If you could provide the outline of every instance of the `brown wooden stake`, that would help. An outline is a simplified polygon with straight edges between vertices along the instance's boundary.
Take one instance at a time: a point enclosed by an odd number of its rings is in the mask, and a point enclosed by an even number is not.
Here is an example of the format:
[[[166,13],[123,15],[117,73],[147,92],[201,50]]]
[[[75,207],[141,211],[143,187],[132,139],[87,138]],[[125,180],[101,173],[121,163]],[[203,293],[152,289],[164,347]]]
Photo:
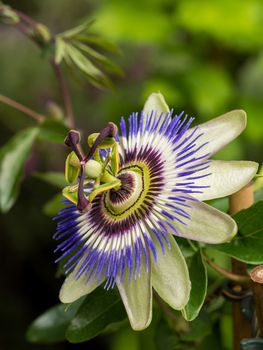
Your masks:
[[[233,316],[233,350],[240,350],[240,341],[245,338],[249,338],[252,337],[252,324],[244,316],[241,311],[240,302],[233,302],[232,312]],[[236,193],[230,196],[230,214],[232,215],[238,212],[243,209],[250,207],[254,202],[253,189],[252,182],[245,187]],[[247,268],[246,264],[235,259],[232,259],[232,273],[240,275],[247,275]]]
[[[259,332],[258,336],[263,338],[263,265],[258,265],[260,266],[256,266],[251,272],[250,275],[252,282],[252,288],[256,312],[259,331]]]

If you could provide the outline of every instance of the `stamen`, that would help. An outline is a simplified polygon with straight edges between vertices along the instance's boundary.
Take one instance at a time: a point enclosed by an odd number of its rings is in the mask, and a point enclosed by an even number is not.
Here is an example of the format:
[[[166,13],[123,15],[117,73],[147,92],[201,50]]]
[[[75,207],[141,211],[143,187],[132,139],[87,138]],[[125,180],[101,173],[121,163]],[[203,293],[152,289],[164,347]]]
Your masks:
[[[91,203],[86,197],[84,193],[85,166],[87,162],[94,154],[99,144],[107,137],[116,137],[118,130],[117,126],[113,122],[109,122],[105,128],[101,132],[97,138],[89,151],[88,155],[84,156],[83,152],[80,145],[79,146],[80,140],[80,133],[75,130],[70,130],[66,138],[65,139],[64,143],[74,151],[78,158],[80,162],[80,177],[78,191],[78,198],[77,209],[82,213],[87,212],[91,207]]]
[[[91,148],[88,154],[85,158],[85,162],[87,162],[93,155],[98,146],[105,138],[110,137],[114,137],[117,135],[118,129],[116,125],[113,123],[111,122],[110,121],[104,129],[103,128],[99,135],[96,139]]]

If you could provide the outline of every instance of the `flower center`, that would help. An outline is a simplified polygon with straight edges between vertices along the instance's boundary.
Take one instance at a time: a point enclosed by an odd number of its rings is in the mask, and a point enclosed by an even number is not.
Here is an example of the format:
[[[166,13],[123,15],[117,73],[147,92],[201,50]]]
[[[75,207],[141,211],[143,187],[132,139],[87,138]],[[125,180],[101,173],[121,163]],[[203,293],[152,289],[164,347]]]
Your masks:
[[[117,204],[117,203],[121,203],[128,199],[132,194],[136,185],[135,183],[136,181],[136,175],[135,173],[131,171],[127,171],[127,172],[120,173],[117,177],[121,182],[121,186],[118,190],[114,189],[111,189],[110,192],[109,197],[111,202]]]
[[[117,177],[121,180],[121,185],[119,189],[112,189],[105,194],[104,199],[104,207],[108,215],[115,218],[121,218],[128,215],[136,209],[141,204],[144,199],[147,192],[149,181],[147,178],[146,169],[138,165],[135,165],[122,169]]]

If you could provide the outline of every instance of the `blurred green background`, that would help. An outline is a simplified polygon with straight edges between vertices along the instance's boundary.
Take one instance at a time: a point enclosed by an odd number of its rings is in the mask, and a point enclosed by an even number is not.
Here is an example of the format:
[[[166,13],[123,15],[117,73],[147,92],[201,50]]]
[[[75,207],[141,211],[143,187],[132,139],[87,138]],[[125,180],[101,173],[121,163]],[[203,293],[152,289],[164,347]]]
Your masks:
[[[215,157],[222,159],[250,159],[262,163],[263,123],[263,0],[183,0],[142,0],[138,2],[131,0],[74,0],[22,0],[5,2],[45,24],[55,33],[71,28],[86,18],[95,19],[92,31],[118,44],[123,54],[113,58],[125,72],[124,78],[114,79],[115,91],[101,91],[89,85],[80,85],[73,79],[67,78],[71,91],[77,126],[86,135],[101,129],[110,120],[117,122],[122,115],[126,116],[132,112],[141,110],[146,97],[153,91],[162,91],[169,105],[178,112],[182,110],[196,118],[195,122],[202,122],[232,109],[244,108],[248,115],[248,125],[245,133]],[[82,345],[60,344],[51,346],[28,344],[25,339],[26,328],[37,315],[59,301],[57,296],[62,279],[54,278],[56,270],[53,251],[56,245],[52,238],[56,226],[43,211],[43,206],[59,190],[30,175],[36,171],[61,171],[64,166],[66,151],[63,145],[41,143],[34,147],[33,153],[26,165],[24,182],[18,201],[8,214],[1,216],[0,254],[1,258],[1,275],[0,298],[1,302],[0,335],[0,349],[7,349],[44,349],[95,349],[134,350],[142,348],[150,337],[151,329],[143,337],[124,330],[116,336],[103,337]],[[34,45],[10,27],[1,25],[0,30],[0,93],[10,97],[44,114],[49,114],[51,101],[62,104],[56,80],[49,64]],[[1,146],[17,131],[34,123],[29,118],[4,105],[0,105]],[[147,349],[155,347],[147,342]]]

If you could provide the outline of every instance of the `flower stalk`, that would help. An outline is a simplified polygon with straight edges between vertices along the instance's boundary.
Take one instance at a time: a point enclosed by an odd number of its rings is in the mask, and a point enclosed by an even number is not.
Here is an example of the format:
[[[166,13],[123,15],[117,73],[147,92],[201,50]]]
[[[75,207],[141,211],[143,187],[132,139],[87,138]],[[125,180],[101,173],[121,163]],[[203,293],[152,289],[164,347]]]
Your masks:
[[[25,106],[10,98],[3,95],[0,95],[0,102],[1,102],[21,112],[35,120],[40,123],[44,121],[46,117],[31,109]]]
[[[51,64],[54,70],[60,89],[63,100],[66,118],[67,118],[68,127],[71,129],[75,127],[75,121],[73,109],[72,102],[68,86],[60,65],[59,64],[55,62],[54,58],[51,59]]]
[[[223,276],[227,278],[232,281],[242,284],[248,284],[250,283],[250,279],[248,275],[247,276],[243,275],[236,274],[227,270],[223,268],[217,264],[205,254],[203,253],[204,258],[208,265],[212,267],[212,268]]]

